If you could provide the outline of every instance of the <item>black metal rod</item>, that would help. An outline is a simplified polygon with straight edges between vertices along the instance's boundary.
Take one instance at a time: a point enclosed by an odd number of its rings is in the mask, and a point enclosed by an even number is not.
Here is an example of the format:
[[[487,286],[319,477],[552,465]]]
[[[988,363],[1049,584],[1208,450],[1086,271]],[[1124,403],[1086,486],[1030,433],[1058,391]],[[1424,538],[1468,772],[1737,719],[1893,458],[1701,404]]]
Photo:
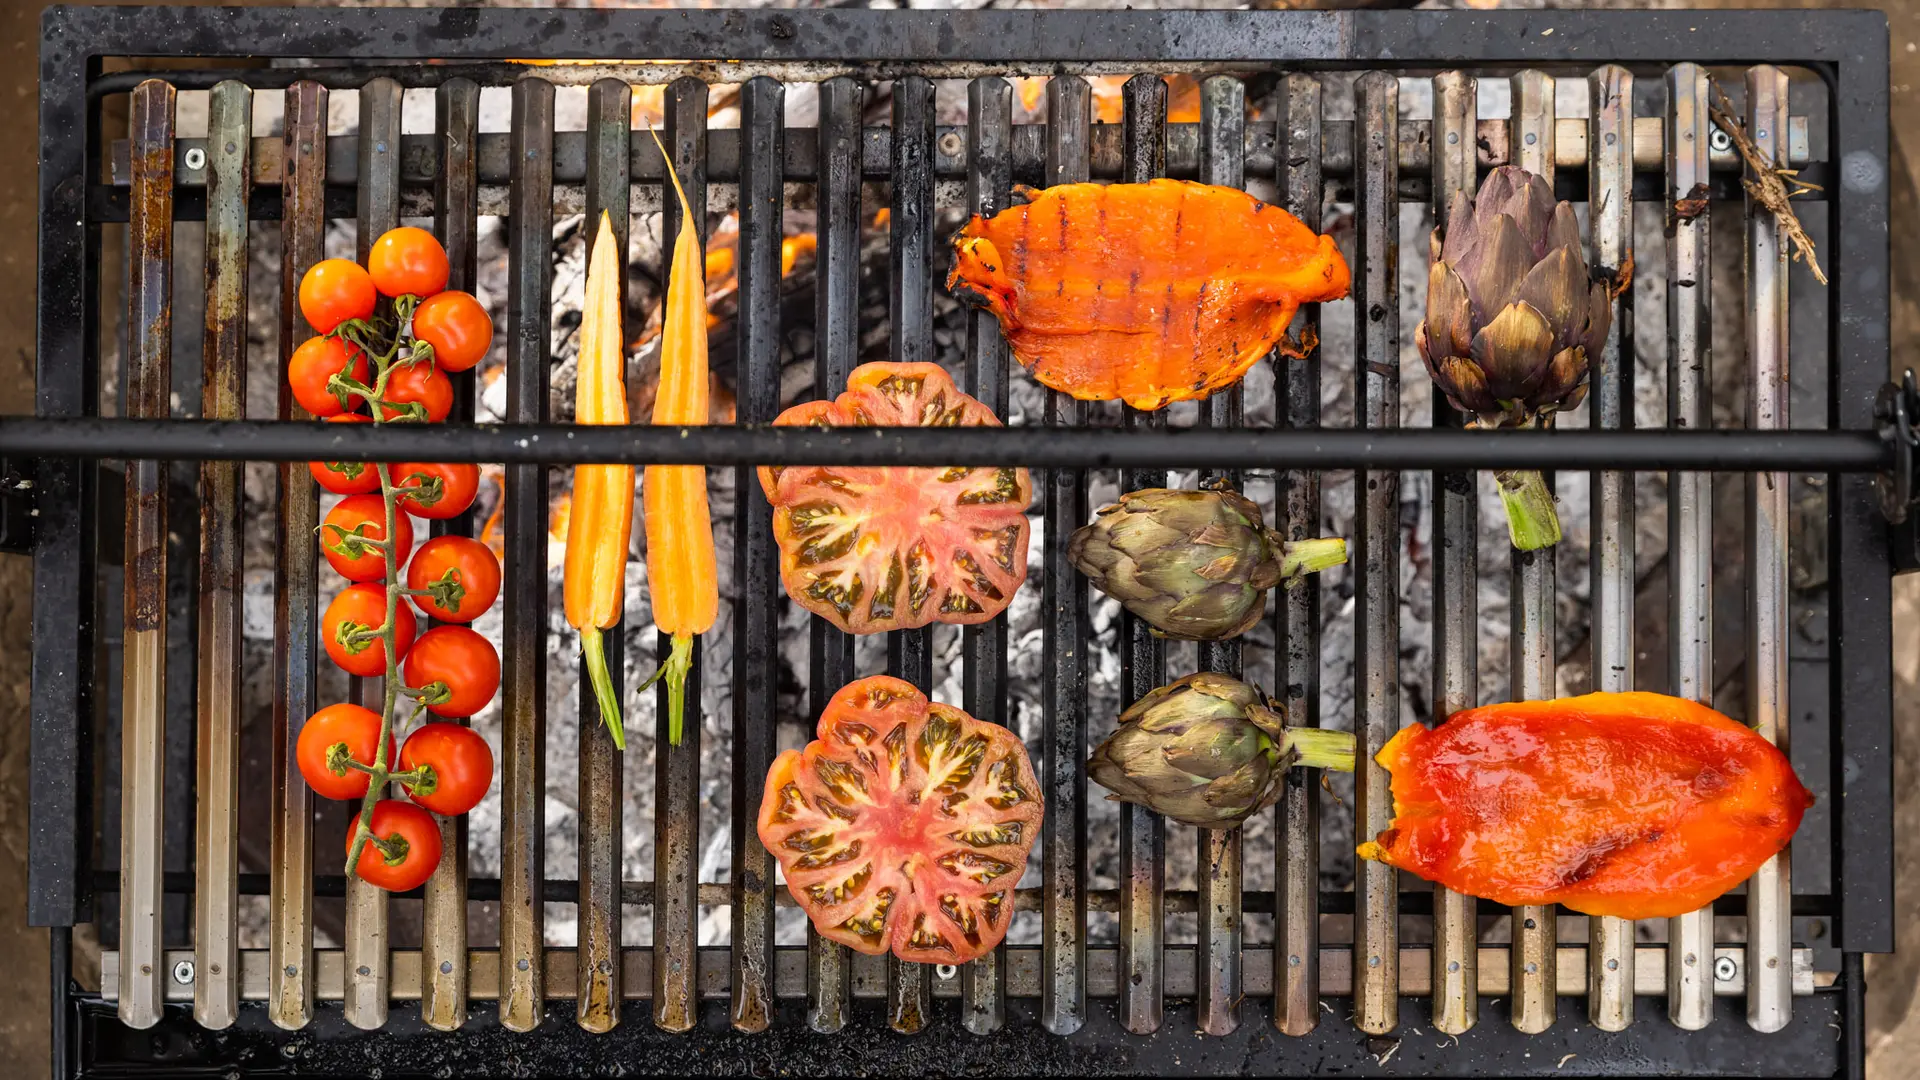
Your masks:
[[[892,92],[892,182],[889,235],[890,360],[896,364],[934,361],[932,282],[934,204],[934,83],[925,77],[911,76],[895,81]],[[932,1003],[928,966],[889,955],[886,962],[888,997],[887,1012],[890,1028],[901,1033],[915,1033],[925,1026]],[[933,677],[931,626],[893,631],[888,634],[888,674],[912,683],[931,697]]]
[[[1086,1024],[1087,839],[1087,777],[1082,764],[1086,750],[1089,626],[1086,585],[1066,555],[1064,543],[1048,543],[1042,563],[1043,652],[1052,676],[1042,680],[1042,783],[1048,810],[1042,822],[1042,873],[1047,889],[1041,927],[1043,966],[1041,1021],[1052,1035],[1070,1035]],[[1067,76],[1050,79],[1045,92],[1049,119],[1046,185],[1087,180],[1088,135],[1091,124],[1091,87],[1083,77]],[[1083,473],[1057,466],[1042,476],[1045,536],[1059,538],[1085,523],[1089,509]],[[998,429],[975,429],[1010,445],[1062,437],[1087,421],[1087,405],[1055,390],[1046,394],[1046,429],[1023,433],[1019,440]],[[1108,445],[1120,436],[1107,432],[1100,440]],[[1164,464],[1167,458],[1157,455],[1149,464]]]
[[[969,144],[974,154],[969,176],[968,210],[989,217],[1008,205],[1012,180],[1010,147],[1012,87],[1008,80],[992,75],[974,80],[969,87]],[[978,719],[1012,728],[1007,689],[1009,621],[1004,614],[985,623],[963,628],[963,710]],[[1007,417],[1009,401],[1009,350],[993,314],[975,309],[968,316],[966,389],[1000,417]],[[962,1024],[973,1034],[989,1034],[1005,1026],[1007,955],[1004,943],[962,968]]]
[[[705,656],[697,636],[685,684],[682,744],[670,744],[669,689],[663,680],[656,686],[654,881],[670,883],[653,913],[653,1021],[662,1030],[685,1033],[697,1024],[698,868],[701,848],[700,765],[705,726],[700,691]],[[689,77],[670,83],[665,95],[664,142],[688,201],[694,242],[703,250],[706,227],[707,183],[704,166],[710,88],[701,80]],[[662,253],[672,252],[682,224],[679,213],[662,214]],[[656,632],[656,656],[663,664],[671,652],[671,635]],[[651,145],[651,138],[636,140]]]
[[[816,191],[817,226],[815,341],[815,397],[830,401],[843,387],[859,356],[859,288],[861,228],[860,120],[865,98],[865,86],[851,77],[837,77],[819,87],[819,179]],[[851,1010],[852,952],[846,946],[823,936],[808,922],[808,1025],[817,1032],[834,1033],[846,1026]],[[854,679],[854,638],[817,615],[809,619],[810,649],[808,732],[836,691]]]
[[[328,425],[288,422],[9,417],[0,420],[0,454],[93,459],[340,461],[462,460],[519,464],[615,463],[729,465],[770,461],[841,466],[1022,466],[1040,468],[1125,468],[1485,470],[1526,462],[1542,469],[1681,470],[1730,472],[1786,470],[1835,473],[1872,473],[1891,469],[1895,452],[1876,432],[1861,430],[1539,431],[1179,429],[1131,432],[1076,427],[831,430],[757,425],[657,428],[647,425],[591,427],[531,423],[415,426]]]
[[[544,1016],[544,913],[546,680],[548,648],[546,642],[548,470],[533,463],[518,463],[507,470],[504,499],[503,613],[500,774],[502,832],[501,973],[499,992],[501,1025],[513,1031],[532,1031]],[[548,419],[551,299],[553,85],[537,78],[515,85],[510,103],[516,162],[510,219],[507,348],[507,416],[519,422],[542,422]],[[421,460],[476,460],[441,456]]]
[[[761,491],[751,462],[741,460],[736,471],[734,660],[732,786],[731,1024],[736,1031],[761,1032],[774,1022],[774,860],[758,838],[755,824],[758,805],[751,793],[761,788],[775,753],[779,664],[779,587],[771,508]],[[741,133],[748,152],[740,190],[738,281],[739,311],[737,412],[742,421],[766,424],[780,410],[780,263],[783,193],[778,167],[783,140],[784,85],[762,76],[749,81],[741,88]]]

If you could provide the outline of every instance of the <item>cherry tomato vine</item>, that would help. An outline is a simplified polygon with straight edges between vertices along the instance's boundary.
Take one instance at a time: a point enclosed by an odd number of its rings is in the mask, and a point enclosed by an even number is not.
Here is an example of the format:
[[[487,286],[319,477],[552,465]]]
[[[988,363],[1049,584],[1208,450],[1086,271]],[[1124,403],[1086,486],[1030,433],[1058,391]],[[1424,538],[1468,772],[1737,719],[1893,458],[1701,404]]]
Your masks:
[[[407,502],[427,516],[450,516],[472,500],[471,490],[448,490],[471,468],[374,463],[378,486],[349,497],[364,501],[329,515],[319,539],[331,563],[353,578],[371,570],[360,561],[377,554],[379,569],[361,588],[380,588],[385,609],[376,626],[351,619],[331,620],[328,645],[354,655],[378,644],[384,659],[383,698],[371,747],[371,760],[361,760],[343,740],[301,757],[310,785],[323,794],[345,791],[362,801],[346,846],[346,871],[384,889],[407,889],[422,883],[439,862],[437,829],[430,845],[407,814],[425,816],[425,810],[383,798],[392,782],[403,784],[415,802],[442,813],[464,813],[483,796],[491,781],[491,758],[439,734],[429,748],[395,747],[396,726],[404,733],[456,695],[477,710],[478,687],[451,687],[439,679],[417,688],[403,681],[403,659],[414,639],[401,625],[413,623],[408,601],[429,609],[436,602],[470,620],[480,612],[462,608],[463,587],[451,570],[414,588],[401,571],[412,544]],[[315,364],[316,348],[289,375],[312,382],[324,371],[324,387],[302,386],[306,398],[340,406],[333,419],[379,424],[436,422],[445,416],[443,394],[422,392],[447,382],[435,361],[435,346],[412,327],[413,315],[427,299],[444,294],[446,256],[432,236],[415,228],[390,231],[375,244],[378,258],[368,286],[366,271],[341,259],[319,264],[302,283],[300,303],[328,346],[331,363]],[[360,470],[338,463],[314,463],[314,476],[352,482]],[[337,782],[351,770],[366,774],[367,787]],[[391,298],[390,309],[376,314],[373,287]],[[402,700],[413,703],[404,723],[395,724]],[[484,759],[487,775],[476,780],[474,762]],[[449,782],[458,783],[459,797],[449,798]],[[452,767],[460,779],[439,774]],[[370,845],[378,857],[362,859]]]

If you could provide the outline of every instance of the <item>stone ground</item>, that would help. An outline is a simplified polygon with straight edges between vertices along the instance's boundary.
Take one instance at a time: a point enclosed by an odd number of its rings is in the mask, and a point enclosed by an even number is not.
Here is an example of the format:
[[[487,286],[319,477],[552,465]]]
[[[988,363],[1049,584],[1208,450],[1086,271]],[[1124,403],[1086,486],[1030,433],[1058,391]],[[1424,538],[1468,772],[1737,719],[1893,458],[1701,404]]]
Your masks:
[[[23,881],[26,827],[27,665],[30,570],[25,559],[0,557],[0,654],[12,658],[0,671],[0,881]],[[26,153],[0,163],[0,185],[18,194],[0,206],[0,228],[9,242],[0,261],[0,306],[0,413],[31,411],[33,309],[34,169]],[[0,1041],[13,1061],[46,1061],[45,932],[24,927],[24,898],[17,888],[0,890],[0,949],[15,957],[15,978],[0,986]],[[1920,112],[1912,108],[1912,86],[1920,80],[1920,56],[1908,42],[1920,40],[1920,3],[1886,4],[1893,27],[1895,235],[1910,235],[1920,216],[1913,180],[1914,155],[1920,154]],[[1870,1074],[1890,1078],[1908,1073],[1896,1064],[1920,1051],[1920,1021],[1913,991],[1920,980],[1920,947],[1872,964]],[[15,147],[32,146],[36,137],[33,102],[38,3],[33,0],[0,0],[0,38],[11,51],[10,99],[18,104],[0,119],[0,130]],[[1920,581],[1901,582],[1896,601],[1897,720],[1904,734],[1920,723]],[[1899,906],[1909,924],[1920,920],[1920,905],[1905,900],[1920,874],[1920,795],[1901,803],[1898,857],[1904,900]],[[1920,338],[1920,300],[1897,300],[1894,368],[1915,366]],[[1920,740],[1906,738],[1896,759],[1896,791],[1913,791],[1920,776]],[[1896,295],[1920,299],[1920,263],[1896,261]],[[1424,642],[1417,584],[1406,640]],[[1486,597],[1485,614],[1496,619],[1504,600],[1504,584]],[[550,813],[555,832],[565,836],[569,806],[556,804]],[[551,703],[554,716],[572,715],[574,701],[570,693]],[[643,847],[627,851],[628,862],[650,866],[650,851]],[[629,783],[651,774],[648,762],[630,762]],[[1344,599],[1337,582],[1329,582],[1332,615]],[[1505,681],[1490,670],[1484,686],[1493,695]],[[1404,222],[1408,238],[1423,235],[1424,223]],[[1169,850],[1183,857],[1192,846],[1170,838]],[[708,702],[708,716],[726,715],[723,701]],[[570,758],[572,750],[550,746],[556,761]],[[1726,4],[1697,0],[1707,6],[1755,6],[1755,0]],[[1487,660],[1504,669],[1503,650],[1496,650]],[[1329,518],[1343,515],[1330,491]],[[1406,667],[1417,672],[1427,665],[1415,656]],[[629,929],[629,940],[638,940],[643,920]],[[1489,562],[1482,576],[1504,579]],[[637,844],[651,843],[644,830],[634,830]],[[1563,630],[1578,617],[1571,610],[1562,616]],[[1424,415],[1425,404],[1409,400],[1408,407]],[[1173,876],[1189,875],[1191,867],[1174,866]],[[1424,388],[1424,378],[1414,378],[1406,389]],[[1645,0],[1604,6],[1651,6]],[[562,291],[565,268],[556,277],[556,292]],[[1410,684],[1410,700],[1426,697]],[[1330,372],[1330,387],[1345,383]],[[1577,588],[1563,573],[1563,587]],[[724,841],[714,854],[724,858]]]

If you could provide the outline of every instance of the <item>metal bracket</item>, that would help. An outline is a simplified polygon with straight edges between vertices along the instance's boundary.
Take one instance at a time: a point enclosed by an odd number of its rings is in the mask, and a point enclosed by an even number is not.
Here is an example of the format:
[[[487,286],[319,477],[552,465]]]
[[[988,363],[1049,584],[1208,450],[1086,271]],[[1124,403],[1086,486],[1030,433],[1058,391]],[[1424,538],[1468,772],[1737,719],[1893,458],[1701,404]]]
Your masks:
[[[35,521],[38,513],[35,502],[34,458],[0,457],[0,552],[26,555],[32,552]]]
[[[1895,448],[1893,470],[1880,474],[1877,483],[1882,511],[1891,525],[1890,554],[1894,573],[1903,574],[1920,570],[1920,516],[1914,513],[1915,504],[1920,498],[1915,486],[1916,463],[1920,461],[1920,432],[1915,428],[1916,419],[1920,419],[1920,391],[1913,371],[1908,369],[1899,384],[1885,383],[1877,396],[1875,413],[1882,437]]]

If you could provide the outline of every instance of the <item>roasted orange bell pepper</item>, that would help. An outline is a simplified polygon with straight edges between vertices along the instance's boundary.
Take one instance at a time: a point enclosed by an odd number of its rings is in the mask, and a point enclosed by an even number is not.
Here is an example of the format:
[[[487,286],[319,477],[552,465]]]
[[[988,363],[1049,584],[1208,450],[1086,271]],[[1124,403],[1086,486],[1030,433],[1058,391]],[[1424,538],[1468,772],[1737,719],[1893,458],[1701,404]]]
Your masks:
[[[1349,293],[1350,271],[1331,237],[1317,235],[1284,210],[1234,188],[1158,178],[1148,183],[1060,185],[1033,193],[1031,200],[988,219],[976,216],[955,236],[956,261],[946,284],[958,296],[995,314],[1013,353],[1042,384],[1084,400],[1122,400],[1139,410],[1159,409],[1170,402],[1202,398],[1231,385],[1280,343],[1283,352],[1299,356],[1304,349],[1282,341],[1299,304],[1341,299]]]
[[[1417,724],[1401,730],[1375,758],[1390,772],[1395,815],[1390,827],[1358,849],[1361,856],[1399,867],[1463,893],[1514,905],[1559,903],[1577,912],[1633,918],[1669,917],[1696,910],[1742,881],[1788,844],[1812,800],[1783,753],[1748,728],[1701,704],[1652,693],[1593,694],[1565,699],[1492,705],[1459,713],[1433,730]]]

